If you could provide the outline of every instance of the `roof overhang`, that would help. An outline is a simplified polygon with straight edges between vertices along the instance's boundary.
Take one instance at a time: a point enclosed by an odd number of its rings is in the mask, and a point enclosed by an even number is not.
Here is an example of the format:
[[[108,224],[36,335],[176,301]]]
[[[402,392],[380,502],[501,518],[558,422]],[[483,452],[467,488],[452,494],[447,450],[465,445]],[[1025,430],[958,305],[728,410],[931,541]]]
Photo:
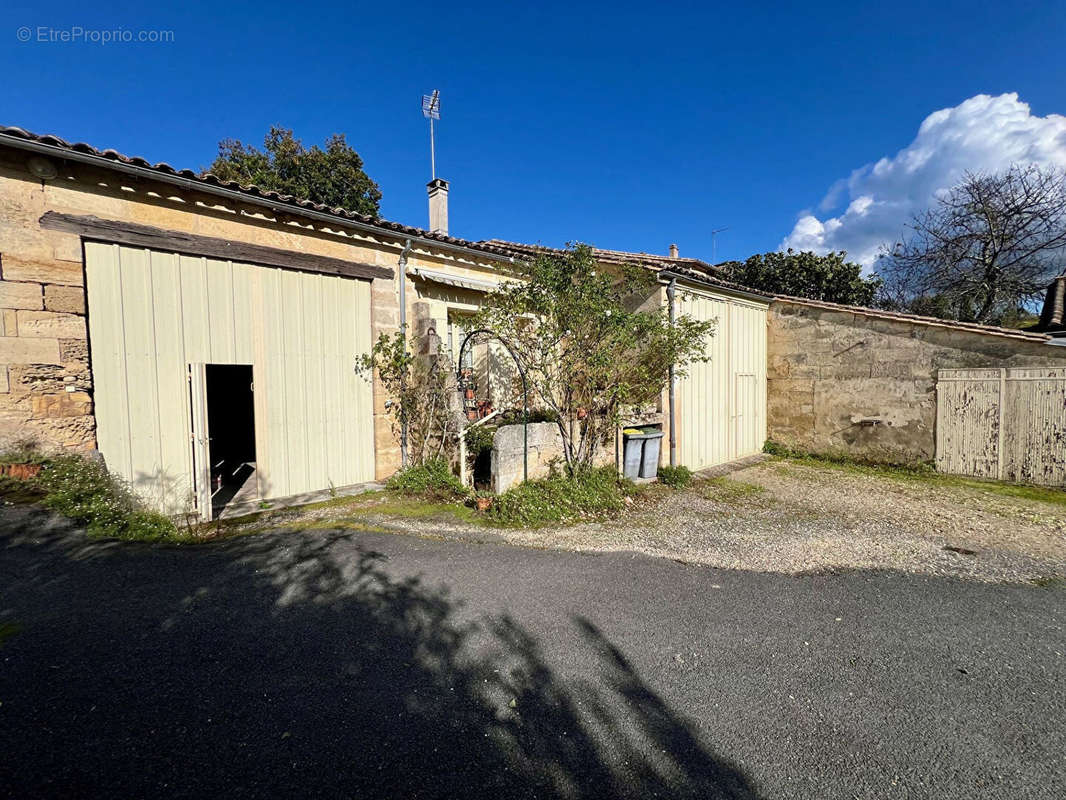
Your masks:
[[[729,284],[723,281],[718,281],[713,278],[672,270],[660,270],[657,277],[661,283],[669,283],[675,280],[686,283],[717,293],[760,303],[769,306],[774,297],[738,286]]]

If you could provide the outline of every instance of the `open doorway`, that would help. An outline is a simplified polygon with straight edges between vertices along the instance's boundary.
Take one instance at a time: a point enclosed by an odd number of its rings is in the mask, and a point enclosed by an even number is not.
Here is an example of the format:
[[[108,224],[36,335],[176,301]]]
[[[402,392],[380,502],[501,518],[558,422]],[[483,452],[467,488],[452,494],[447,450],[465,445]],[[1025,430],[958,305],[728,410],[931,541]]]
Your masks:
[[[210,465],[210,485],[212,518],[225,517],[227,509],[237,509],[258,499],[256,467],[253,372],[251,365],[230,365],[206,364],[205,369],[205,388],[209,436],[208,460]]]

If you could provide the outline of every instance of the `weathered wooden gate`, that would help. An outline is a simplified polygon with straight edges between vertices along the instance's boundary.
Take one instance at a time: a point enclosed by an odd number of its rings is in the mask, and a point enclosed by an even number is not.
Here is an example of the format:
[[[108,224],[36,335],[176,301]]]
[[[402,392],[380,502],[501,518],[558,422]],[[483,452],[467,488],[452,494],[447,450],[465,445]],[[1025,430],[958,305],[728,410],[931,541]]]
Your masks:
[[[1013,368],[1009,369],[942,369],[938,371],[937,397],[936,468],[942,472],[1052,486],[1066,485],[1066,368]]]

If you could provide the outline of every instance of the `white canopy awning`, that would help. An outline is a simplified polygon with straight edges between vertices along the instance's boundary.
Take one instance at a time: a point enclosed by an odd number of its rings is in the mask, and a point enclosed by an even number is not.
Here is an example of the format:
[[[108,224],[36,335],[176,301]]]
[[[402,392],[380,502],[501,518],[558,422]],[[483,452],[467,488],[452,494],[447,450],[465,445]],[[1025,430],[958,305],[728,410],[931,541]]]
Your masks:
[[[498,284],[494,282],[442,272],[420,268],[412,268],[408,272],[412,277],[431,282],[481,292],[490,292],[498,288]]]

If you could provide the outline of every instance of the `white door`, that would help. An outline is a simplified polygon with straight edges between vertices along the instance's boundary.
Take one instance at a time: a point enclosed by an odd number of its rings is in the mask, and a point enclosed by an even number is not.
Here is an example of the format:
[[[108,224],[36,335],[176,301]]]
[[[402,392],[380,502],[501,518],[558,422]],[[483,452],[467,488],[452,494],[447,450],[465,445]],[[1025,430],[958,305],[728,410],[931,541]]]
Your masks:
[[[756,375],[752,373],[737,373],[735,377],[734,430],[734,439],[735,445],[734,456],[739,457],[750,454],[758,450],[756,429],[757,421],[757,413],[756,409],[757,393]]]
[[[191,431],[190,438],[192,465],[193,499],[195,508],[202,520],[209,521],[212,516],[212,497],[210,461],[210,435],[208,419],[206,383],[206,364],[188,364]]]
[[[698,320],[716,322],[715,332],[706,345],[706,361],[690,365],[687,376],[679,381],[677,422],[679,427],[680,463],[694,470],[700,470],[760,452],[765,435],[766,357],[766,306],[708,292],[686,290],[678,293],[677,314],[686,314]]]
[[[136,492],[155,507],[174,513],[205,509],[210,488],[200,471],[207,462],[203,451],[194,471],[190,431],[207,440],[202,364],[253,366],[256,472],[262,499],[282,498],[373,480],[375,469],[373,399],[371,381],[354,370],[358,357],[371,349],[370,283],[366,281],[87,241],[85,249],[89,330],[98,446],[110,470],[127,480]],[[199,404],[191,403],[189,391],[194,382],[200,385]],[[199,365],[191,378],[189,364]]]

